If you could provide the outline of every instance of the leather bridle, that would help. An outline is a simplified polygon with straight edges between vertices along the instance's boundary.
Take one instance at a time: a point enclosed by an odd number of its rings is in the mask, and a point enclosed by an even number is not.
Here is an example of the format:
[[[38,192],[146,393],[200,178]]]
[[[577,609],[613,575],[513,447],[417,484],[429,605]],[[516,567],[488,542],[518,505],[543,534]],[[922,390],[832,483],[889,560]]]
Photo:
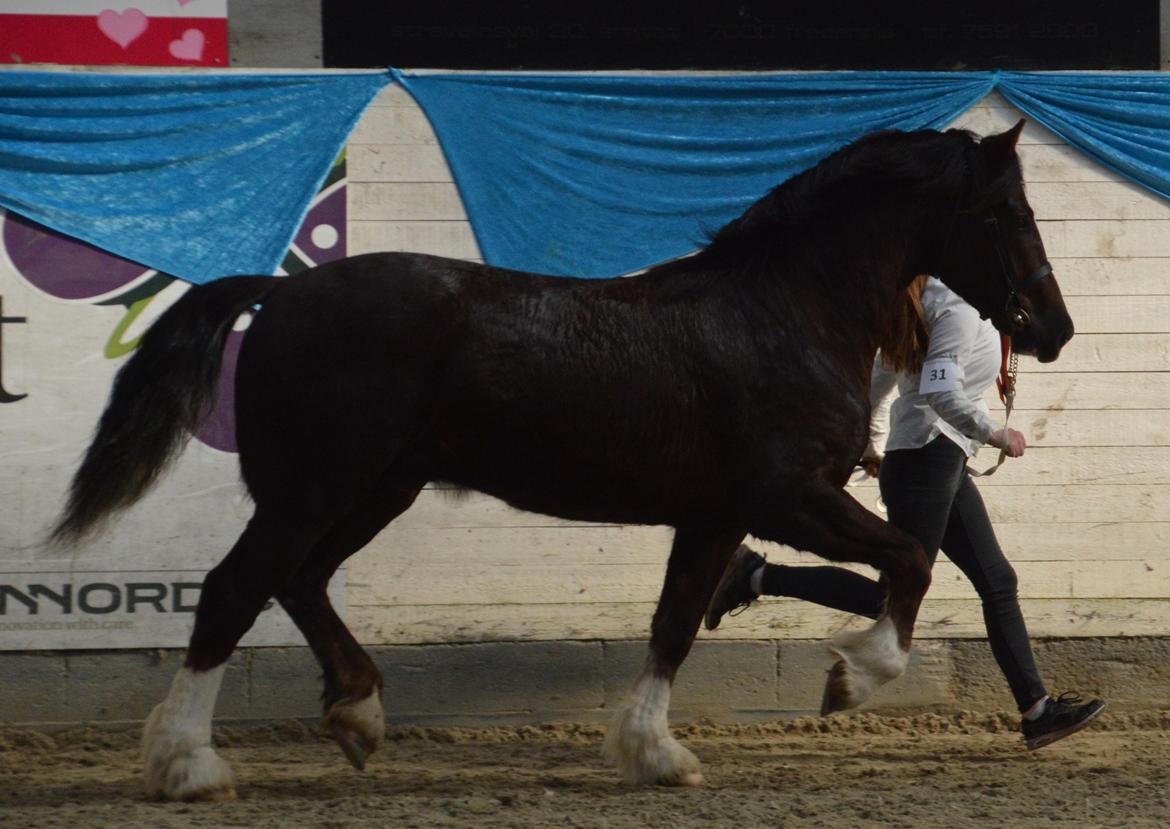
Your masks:
[[[1052,265],[1046,261],[1026,277],[1018,281],[1013,278],[1004,247],[997,218],[993,215],[983,220],[992,236],[992,243],[995,251],[999,269],[1009,292],[1005,300],[1004,317],[1011,328],[1016,331],[1024,329],[1030,322],[1030,315],[1020,302],[1020,293],[1027,290],[1032,286],[1053,273]]]
[[[1051,265],[1047,260],[1034,271],[1022,279],[1016,281],[1007,255],[998,218],[993,213],[982,220],[989,231],[999,270],[1008,291],[1003,311],[1005,323],[1014,331],[1019,331],[1028,326],[1031,320],[1030,315],[1020,302],[1020,293],[1027,290],[1040,281],[1054,272]],[[965,156],[966,165],[971,173],[975,199],[981,194],[986,186],[982,166],[976,154],[977,145],[971,144]]]

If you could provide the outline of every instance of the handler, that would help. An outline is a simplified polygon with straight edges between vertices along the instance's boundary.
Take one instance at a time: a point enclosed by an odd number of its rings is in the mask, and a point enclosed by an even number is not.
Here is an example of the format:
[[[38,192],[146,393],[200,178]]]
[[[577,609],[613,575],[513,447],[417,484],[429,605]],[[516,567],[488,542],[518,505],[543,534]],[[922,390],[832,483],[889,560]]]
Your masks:
[[[993,325],[936,278],[919,276],[911,286],[897,320],[881,346],[872,375],[870,444],[862,461],[868,472],[877,476],[890,523],[917,538],[933,565],[940,548],[972,583],[980,597],[990,646],[1022,715],[1021,731],[1029,749],[1039,748],[1080,730],[1103,710],[1105,703],[1096,699],[1084,703],[1075,693],[1050,697],[1038,673],[1017,596],[1017,576],[1001,550],[980,495],[966,466],[981,444],[990,444],[1014,458],[1023,455],[1026,445],[1023,433],[995,425],[982,398],[1000,371],[1000,338]],[[727,612],[747,607],[761,595],[794,597],[873,619],[881,614],[887,593],[882,583],[839,567],[792,567],[766,563],[763,557],[742,544],[725,570],[705,617],[706,628],[714,630]],[[880,451],[889,422],[884,459]]]

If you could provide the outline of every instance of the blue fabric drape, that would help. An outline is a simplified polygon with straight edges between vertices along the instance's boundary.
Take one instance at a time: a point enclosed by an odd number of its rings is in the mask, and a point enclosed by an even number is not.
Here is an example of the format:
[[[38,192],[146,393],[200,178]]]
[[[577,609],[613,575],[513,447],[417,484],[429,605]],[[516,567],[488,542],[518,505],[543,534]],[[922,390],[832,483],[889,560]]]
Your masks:
[[[485,74],[408,74],[395,70],[395,77],[419,102],[438,133],[484,257],[491,264],[523,270],[596,277],[617,275],[686,253],[702,241],[703,234],[731,220],[772,187],[864,133],[875,130],[941,128],[986,95],[992,87],[992,73],[874,72],[681,77]]]
[[[593,276],[622,274],[687,252],[773,186],[870,130],[943,128],[995,87],[1020,110],[1093,158],[1164,197],[1170,198],[1170,76],[1159,73],[961,73],[861,72],[719,76],[654,76],[411,74],[390,70],[419,102],[436,128],[485,258],[494,265],[541,272]],[[321,180],[369,101],[389,80],[389,74],[124,75],[13,71],[0,73],[0,206],[135,261],[196,283],[240,272],[271,273],[276,269]]]
[[[1003,72],[998,79],[998,89],[1009,102],[1097,161],[1165,198],[1170,198],[1170,75],[1159,73],[1074,73],[1064,74]]]
[[[351,130],[372,97],[390,81],[386,72],[355,74],[127,75],[21,71],[0,73],[0,205],[47,226],[185,280],[198,283],[233,273],[272,274],[279,264],[312,199]]]

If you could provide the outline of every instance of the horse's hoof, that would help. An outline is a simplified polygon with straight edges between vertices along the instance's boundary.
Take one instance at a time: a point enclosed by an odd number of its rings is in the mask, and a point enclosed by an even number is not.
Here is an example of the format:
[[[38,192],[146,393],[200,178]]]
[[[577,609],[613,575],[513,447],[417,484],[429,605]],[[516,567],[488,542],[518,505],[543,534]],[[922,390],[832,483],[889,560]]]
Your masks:
[[[635,686],[634,691],[606,736],[602,749],[605,756],[618,767],[627,782],[634,785],[695,786],[702,784],[701,764],[693,753],[671,736],[668,725],[669,681],[663,677],[645,673]]]
[[[822,698],[820,713],[823,716],[856,707],[864,700],[857,695],[847,664],[844,660],[838,660],[829,671]]]
[[[829,649],[838,659],[829,672],[822,701],[821,715],[857,707],[867,700],[878,688],[902,674],[906,667],[909,654],[899,646],[897,632],[889,617],[885,617],[866,630],[844,632],[834,637],[828,645]]]
[[[700,769],[698,759],[687,749],[676,741],[669,751],[671,767],[660,766],[656,771],[657,776],[646,781],[656,785],[667,787],[696,787],[704,785],[705,779]],[[648,774],[656,773],[647,769]]]
[[[655,785],[673,787],[702,785],[704,781],[699,761],[692,752],[668,734],[657,733],[646,734],[619,727],[610,730],[603,747],[603,754],[620,769],[625,780],[631,785]]]
[[[213,801],[234,800],[237,796],[231,766],[217,754],[207,741],[210,737],[162,728],[164,704],[160,704],[152,711],[145,724],[142,742],[142,753],[147,794],[157,798],[174,801]]]
[[[362,771],[369,756],[377,750],[378,742],[352,731],[335,729],[330,732],[330,736],[335,740],[349,761],[357,771]]]
[[[375,691],[365,698],[357,701],[342,700],[331,706],[323,721],[323,729],[336,742],[355,769],[363,771],[368,757],[376,751],[385,733],[384,715],[379,694]]]
[[[153,795],[164,800],[192,802],[196,801],[215,802],[235,800],[237,795],[230,766],[208,746],[202,746],[163,761],[156,759],[147,767],[148,785]],[[160,767],[165,761],[165,769]]]

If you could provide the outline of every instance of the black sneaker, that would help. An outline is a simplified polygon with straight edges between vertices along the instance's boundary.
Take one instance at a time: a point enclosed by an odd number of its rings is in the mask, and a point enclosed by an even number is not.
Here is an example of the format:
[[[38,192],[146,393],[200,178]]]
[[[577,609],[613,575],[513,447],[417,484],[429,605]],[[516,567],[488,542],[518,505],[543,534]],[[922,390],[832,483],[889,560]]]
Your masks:
[[[1035,750],[1079,731],[1101,713],[1105,706],[1105,701],[1094,699],[1084,704],[1078,695],[1072,693],[1063,693],[1058,697],[1049,699],[1042,714],[1036,719],[1022,721],[1021,728],[1028,749]]]
[[[725,614],[735,615],[748,607],[758,597],[750,585],[750,579],[754,571],[765,564],[765,558],[741,543],[727,566],[711,600],[705,618],[705,625],[708,630],[715,630]]]

